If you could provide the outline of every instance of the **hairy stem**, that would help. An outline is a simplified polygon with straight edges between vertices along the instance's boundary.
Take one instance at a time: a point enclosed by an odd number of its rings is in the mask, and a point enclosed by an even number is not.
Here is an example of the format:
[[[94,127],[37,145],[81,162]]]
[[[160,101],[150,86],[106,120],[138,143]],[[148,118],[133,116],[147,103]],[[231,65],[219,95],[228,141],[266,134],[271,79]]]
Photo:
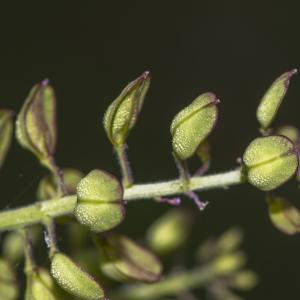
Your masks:
[[[189,191],[198,191],[219,188],[225,188],[232,185],[241,184],[243,181],[241,168],[228,172],[212,175],[191,177],[189,183],[188,189],[183,185],[181,180],[179,179],[154,183],[138,184],[132,186],[124,191],[124,200],[129,201],[144,199],[149,199],[162,196],[169,196],[179,194],[183,194]],[[15,229],[25,227],[32,224],[43,223],[48,217],[53,218],[72,214],[76,205],[76,195],[70,195],[59,198],[56,198],[45,201],[37,202],[28,206],[1,212],[0,213],[0,231]]]
[[[126,300],[144,300],[157,299],[166,296],[174,296],[194,288],[198,288],[206,284],[217,276],[214,271],[209,265],[205,267],[200,267],[193,270],[182,273],[175,274],[168,277],[157,283],[151,284],[139,284],[128,286],[117,291],[111,294],[111,299]]]

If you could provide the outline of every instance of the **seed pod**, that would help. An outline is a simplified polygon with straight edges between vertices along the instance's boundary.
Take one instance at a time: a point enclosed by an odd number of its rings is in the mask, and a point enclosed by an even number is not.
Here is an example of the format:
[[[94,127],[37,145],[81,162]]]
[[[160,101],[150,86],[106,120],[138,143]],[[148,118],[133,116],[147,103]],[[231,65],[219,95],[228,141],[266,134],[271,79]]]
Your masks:
[[[131,82],[125,87],[121,93],[110,105],[105,113],[103,122],[106,133],[112,144],[116,147],[118,147],[124,144],[130,131],[134,126],[138,118],[140,112],[142,108],[145,96],[148,90],[150,83],[150,73],[146,71],[139,77],[135,80]]]
[[[160,279],[162,270],[162,266],[158,258],[149,251],[139,245],[127,237],[117,234],[108,234],[103,237],[99,237],[96,241],[101,255],[100,266],[103,272],[108,276],[118,281],[127,281],[134,280],[146,282],[154,282]]]
[[[215,95],[211,93],[204,93],[195,99],[192,103],[177,114],[174,118],[171,125],[172,143],[174,153],[181,159],[184,160],[192,156],[198,148],[200,144],[210,133],[216,124],[217,116],[217,104],[219,101]]]
[[[229,285],[234,288],[245,291],[248,291],[252,289],[256,286],[258,281],[258,277],[256,273],[252,271],[248,270],[245,270],[237,272],[236,273],[232,275],[229,281]]]
[[[45,200],[53,198],[57,196],[57,182],[56,178],[52,175],[47,175],[49,176],[44,177],[39,183],[37,191],[37,196],[38,200]],[[64,184],[67,190],[68,194],[74,194],[76,191],[77,184],[79,183],[81,179],[84,175],[79,171],[75,169],[64,169],[63,172],[63,176]]]
[[[35,85],[30,92],[17,118],[16,127],[16,137],[21,146],[30,151],[43,163],[47,163],[46,160],[54,154],[56,143],[56,101],[54,91],[52,87],[48,85],[48,81],[46,79],[40,83]]]
[[[123,197],[123,190],[121,185],[115,177],[106,172],[99,170],[94,170],[81,180],[77,187],[77,205],[74,212],[76,219],[77,217],[78,222],[89,227],[91,231],[100,232],[109,230],[121,223],[125,215],[125,209],[122,201]]]
[[[294,175],[298,167],[298,157],[293,144],[290,140],[285,137],[273,135],[275,136],[271,136],[258,138],[251,142],[247,148],[243,156],[243,161],[246,167],[247,177],[250,183],[261,190],[265,191],[269,191],[278,187],[284,183]]]
[[[286,234],[292,235],[300,233],[300,211],[294,206],[285,198],[269,195],[267,198],[267,202],[268,206],[270,219],[273,224],[277,229]]]
[[[296,127],[289,125],[279,127],[276,131],[276,134],[285,136],[286,137],[290,139],[293,143],[297,143],[299,140],[299,131]]]
[[[13,114],[10,110],[0,109],[0,167],[2,166],[11,143],[13,130],[13,123],[12,118]]]
[[[3,300],[14,300],[18,299],[19,292],[19,288],[17,285],[16,277],[13,269],[10,264],[6,261],[4,259],[0,258],[0,299]]]
[[[185,210],[177,209],[172,209],[165,214],[156,221],[150,227],[147,232],[147,241],[150,247],[154,251],[159,254],[166,254],[173,251],[177,249],[184,244],[188,236],[191,223],[190,215]]]
[[[64,299],[64,297],[47,270],[41,268],[32,273],[32,274],[28,275],[26,291],[25,300],[57,300]]]
[[[105,299],[104,291],[96,281],[88,274],[74,263],[70,258],[65,255],[61,253],[56,253],[53,258],[51,264],[51,273],[57,282],[64,290],[73,295],[82,299],[87,300],[98,300]]]
[[[263,129],[268,128],[275,117],[281,103],[287,91],[289,85],[289,81],[292,76],[297,73],[297,69],[294,69],[285,73],[276,79],[267,91],[262,98],[257,110],[257,119]]]

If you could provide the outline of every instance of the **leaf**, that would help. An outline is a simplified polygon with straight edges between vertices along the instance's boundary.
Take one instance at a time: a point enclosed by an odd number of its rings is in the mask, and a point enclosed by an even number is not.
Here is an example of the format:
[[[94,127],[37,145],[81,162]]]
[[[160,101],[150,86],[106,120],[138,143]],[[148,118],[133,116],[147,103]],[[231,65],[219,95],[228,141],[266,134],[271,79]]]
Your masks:
[[[124,206],[122,201],[123,197],[123,188],[117,179],[109,173],[99,170],[94,170],[81,180],[77,187],[77,205],[74,212],[75,216],[79,223],[89,227],[91,231],[101,232],[109,230],[118,225],[123,221],[125,214]]]
[[[49,85],[47,80],[45,80],[40,83],[35,85],[30,92],[17,118],[16,127],[16,137],[21,146],[30,151],[43,163],[49,156],[53,156],[55,150],[56,142],[56,101],[53,88]]]
[[[161,254],[165,254],[176,250],[185,243],[189,234],[190,229],[191,221],[190,215],[185,210],[179,209],[172,209],[165,214],[153,223],[150,227],[147,232],[147,241],[149,246],[157,253]]]
[[[131,82],[125,87],[121,93],[110,105],[105,113],[103,122],[105,130],[112,144],[116,147],[118,147],[124,144],[130,131],[135,125],[143,105],[144,99],[148,90],[150,83],[150,73],[146,71],[139,77],[135,80]]]
[[[0,109],[0,167],[2,166],[7,154],[9,148],[11,143],[13,130],[13,123],[12,119],[13,115],[13,112],[5,109]]]
[[[267,91],[262,98],[257,110],[257,119],[263,129],[268,128],[275,117],[281,103],[287,91],[289,85],[289,81],[292,76],[297,73],[297,68],[287,72],[283,74],[275,80]]]
[[[284,233],[289,235],[293,235],[300,232],[300,211],[294,206],[285,198],[269,195],[267,198],[267,202],[268,206],[270,219],[274,226],[279,230]]]
[[[105,299],[104,291],[96,281],[87,273],[73,262],[70,258],[65,255],[61,253],[56,253],[53,258],[51,264],[51,273],[54,278],[57,282],[64,290],[73,295],[82,299],[87,300],[98,300]]]
[[[39,183],[37,191],[37,196],[38,200],[45,200],[49,199],[54,198],[57,196],[57,182],[56,178],[52,175],[47,175],[49,176],[44,177]],[[79,171],[78,170],[69,168],[70,169],[64,169],[63,172],[63,176],[64,184],[67,190],[68,194],[72,194],[76,193],[76,188],[81,179],[84,175]]]
[[[186,159],[192,156],[198,148],[201,143],[210,133],[216,124],[217,116],[217,104],[219,101],[215,95],[211,93],[204,93],[198,97],[188,106],[179,112],[174,118],[171,125],[172,143],[174,153],[182,160]]]
[[[162,270],[162,266],[158,258],[149,251],[139,245],[129,238],[119,234],[114,234],[110,233],[105,235],[104,237],[99,237],[96,241],[101,254],[101,258],[100,262],[102,271],[108,276],[116,280],[121,281],[136,280],[146,282],[154,282],[160,279]]]
[[[266,191],[272,190],[278,187],[284,183],[294,175],[298,167],[298,157],[293,144],[290,140],[285,137],[273,135],[265,137],[257,138],[249,144],[243,156],[243,161],[246,167],[248,181],[253,185],[261,190]]]

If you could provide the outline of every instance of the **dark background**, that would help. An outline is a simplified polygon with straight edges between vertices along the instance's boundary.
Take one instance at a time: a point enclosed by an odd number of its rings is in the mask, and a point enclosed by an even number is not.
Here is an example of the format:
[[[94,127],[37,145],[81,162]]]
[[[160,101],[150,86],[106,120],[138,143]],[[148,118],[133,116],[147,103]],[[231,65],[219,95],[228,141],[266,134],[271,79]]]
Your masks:
[[[59,141],[56,156],[60,166],[75,167],[85,172],[98,167],[118,175],[119,171],[101,123],[104,110],[125,85],[146,70],[152,71],[153,81],[138,125],[132,132],[129,139],[129,153],[136,181],[144,182],[176,177],[176,171],[171,154],[169,126],[174,115],[202,92],[213,91],[221,100],[219,121],[210,139],[212,145],[213,161],[211,172],[224,171],[236,167],[236,160],[243,152],[248,143],[259,134],[255,113],[260,97],[273,80],[282,73],[292,68],[299,67],[300,59],[299,24],[299,8],[296,1],[275,2],[261,1],[61,1],[56,6],[51,2],[37,2],[29,7],[28,2],[10,1],[10,6],[1,4],[0,85],[1,106],[18,111],[32,84],[49,77],[58,96],[58,117]],[[227,191],[211,191],[200,194],[203,199],[212,202],[203,213],[195,211],[197,220],[191,245],[197,244],[209,236],[219,234],[232,225],[240,225],[245,231],[244,248],[249,256],[248,266],[260,273],[260,284],[254,291],[246,295],[246,299],[298,299],[300,291],[299,278],[299,237],[285,236],[272,227],[269,220],[263,194],[252,187],[246,185],[231,188]],[[1,172],[1,208],[15,207],[33,200],[35,187],[44,172],[30,153],[22,150],[15,143]],[[168,207],[148,201],[139,201],[128,206],[128,216],[122,228],[133,237],[142,238],[148,225]],[[299,109],[300,79],[296,76],[292,81],[286,99],[274,124],[288,123],[299,125]],[[288,196],[297,203],[299,195],[297,183],[291,182],[282,187],[280,193]],[[186,199],[183,205],[194,207]]]

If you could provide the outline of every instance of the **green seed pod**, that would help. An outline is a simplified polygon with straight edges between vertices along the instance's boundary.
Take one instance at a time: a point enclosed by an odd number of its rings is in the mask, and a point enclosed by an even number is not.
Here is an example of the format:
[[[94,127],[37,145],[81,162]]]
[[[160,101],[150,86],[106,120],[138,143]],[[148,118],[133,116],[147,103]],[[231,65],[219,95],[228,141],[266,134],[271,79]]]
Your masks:
[[[210,133],[216,124],[217,116],[217,104],[219,101],[213,93],[204,93],[198,97],[188,106],[179,112],[174,118],[171,125],[172,143],[174,153],[181,159],[184,160],[192,156],[198,148],[201,143]]]
[[[290,139],[293,143],[297,143],[299,140],[299,131],[296,127],[288,125],[287,125],[279,127],[276,131],[276,134],[285,136],[286,137]]]
[[[13,114],[10,110],[0,109],[0,167],[2,166],[11,143],[13,130],[13,122],[12,120]]]
[[[293,143],[288,139],[286,137],[273,135],[275,136],[272,136],[257,138],[249,144],[243,156],[243,161],[246,167],[247,177],[250,183],[261,190],[265,191],[269,191],[278,187],[284,183],[294,175],[298,167],[298,156],[295,150]]]
[[[14,300],[18,299],[19,293],[19,288],[17,285],[16,277],[14,271],[9,262],[1,258],[0,259],[0,299],[3,300]]]
[[[238,228],[230,228],[230,229],[223,233],[217,242],[217,248],[219,253],[228,253],[232,251],[237,249],[240,245],[243,239],[243,235],[242,231]]]
[[[229,285],[234,288],[245,291],[248,291],[252,289],[256,286],[258,281],[258,277],[256,273],[252,271],[248,270],[242,270],[244,271],[239,271],[232,275],[229,281]]]
[[[57,196],[57,182],[56,178],[52,175],[47,175],[49,176],[44,177],[39,183],[37,191],[37,196],[38,200],[45,200],[53,198]],[[65,169],[63,170],[63,174],[64,184],[67,190],[68,194],[72,194],[76,193],[76,188],[81,179],[85,175],[79,171],[75,169]]]
[[[56,253],[53,258],[51,264],[51,273],[57,282],[64,290],[73,295],[82,299],[87,300],[98,300],[105,299],[104,291],[96,281],[87,273],[82,269],[75,264],[70,258],[65,255],[61,253]]]
[[[130,131],[134,126],[138,118],[140,112],[142,108],[145,96],[148,90],[150,83],[150,74],[146,71],[139,77],[135,80],[131,82],[125,87],[121,93],[110,105],[105,113],[103,122],[106,133],[112,144],[116,147],[118,147],[124,144]]]
[[[289,85],[289,81],[292,76],[297,73],[297,68],[283,74],[276,79],[267,91],[262,98],[257,110],[257,119],[263,129],[267,129],[271,124],[271,123],[275,117],[281,103],[287,91]]]
[[[118,281],[129,281],[131,280],[147,282],[154,282],[160,279],[162,270],[162,266],[158,258],[149,251],[139,245],[130,239],[122,235],[116,234],[108,234],[103,237],[99,237],[96,241],[101,255],[100,264],[101,270],[109,277]]]
[[[12,263],[16,263],[20,261],[24,254],[24,246],[25,248],[24,240],[23,236],[17,232],[9,232],[5,237],[2,244],[2,252],[4,257]]]
[[[185,210],[177,209],[172,209],[165,214],[153,223],[147,232],[147,240],[148,244],[152,250],[159,254],[166,254],[175,250],[176,250],[185,243],[189,234],[190,228],[191,223],[190,216]]]
[[[54,91],[48,84],[48,80],[45,80],[40,83],[35,85],[30,92],[17,118],[16,127],[16,137],[21,146],[30,151],[43,163],[47,163],[48,156],[53,156],[56,144],[56,101]]]
[[[218,275],[225,275],[230,274],[244,266],[246,262],[246,258],[244,254],[241,252],[233,252],[235,253],[230,253],[219,256],[218,258],[213,261],[212,265],[215,271]]]
[[[47,270],[41,268],[32,273],[32,274],[28,275],[26,291],[25,300],[60,300],[64,299],[62,294]]]
[[[123,197],[123,188],[117,179],[109,173],[99,170],[94,170],[81,180],[77,187],[77,205],[74,212],[75,216],[79,223],[88,227],[95,232],[101,232],[109,230],[120,224],[123,220],[125,215],[125,209],[122,201]]]
[[[267,202],[268,206],[270,219],[273,224],[277,229],[286,234],[292,235],[300,233],[300,211],[294,206],[285,198],[269,195],[267,198]]]

